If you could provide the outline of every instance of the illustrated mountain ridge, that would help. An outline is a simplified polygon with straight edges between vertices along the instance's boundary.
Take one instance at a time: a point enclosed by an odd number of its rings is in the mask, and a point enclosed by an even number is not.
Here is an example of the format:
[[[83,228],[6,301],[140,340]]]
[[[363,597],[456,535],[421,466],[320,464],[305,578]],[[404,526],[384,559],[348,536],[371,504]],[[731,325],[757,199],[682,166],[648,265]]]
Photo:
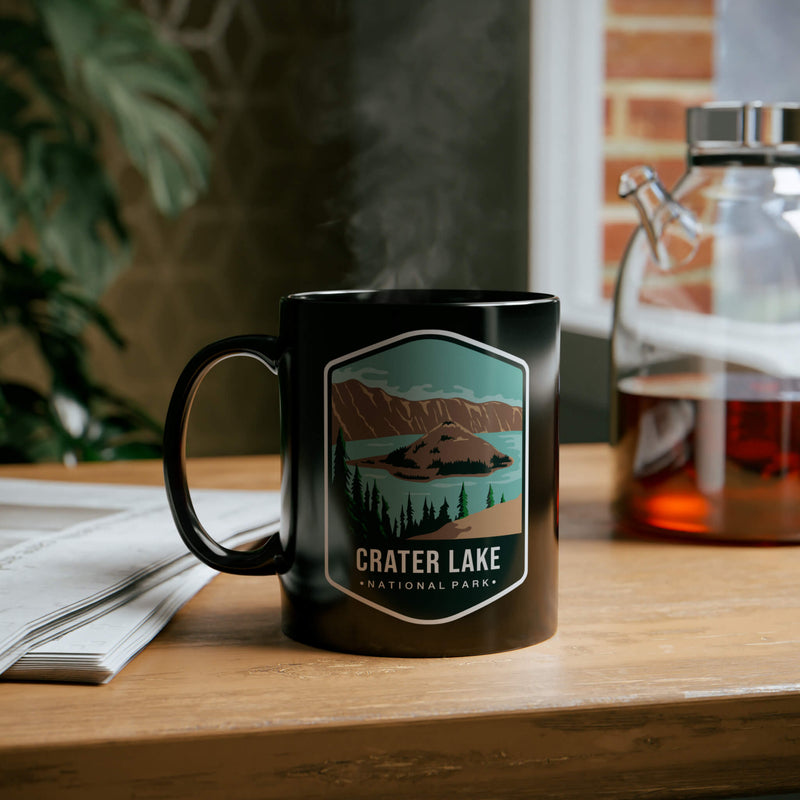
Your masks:
[[[331,386],[331,402],[332,414],[331,435],[333,440],[341,429],[346,440],[351,441],[411,434],[424,435],[446,421],[456,423],[472,434],[523,430],[522,408],[499,401],[474,402],[463,398],[435,398],[423,400],[410,400],[392,395],[381,388],[367,386],[355,378]]]

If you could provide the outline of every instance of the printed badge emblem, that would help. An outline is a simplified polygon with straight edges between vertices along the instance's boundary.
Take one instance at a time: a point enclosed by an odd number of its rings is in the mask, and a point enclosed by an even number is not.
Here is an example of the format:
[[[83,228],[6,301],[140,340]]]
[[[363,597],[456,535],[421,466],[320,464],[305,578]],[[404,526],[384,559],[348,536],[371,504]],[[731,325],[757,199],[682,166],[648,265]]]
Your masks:
[[[437,624],[457,619],[489,604],[521,584],[527,576],[528,440],[528,367],[523,360],[470,339],[444,331],[419,331],[377,343],[329,363],[326,368],[326,578],[334,587],[364,603],[403,620],[421,624]]]

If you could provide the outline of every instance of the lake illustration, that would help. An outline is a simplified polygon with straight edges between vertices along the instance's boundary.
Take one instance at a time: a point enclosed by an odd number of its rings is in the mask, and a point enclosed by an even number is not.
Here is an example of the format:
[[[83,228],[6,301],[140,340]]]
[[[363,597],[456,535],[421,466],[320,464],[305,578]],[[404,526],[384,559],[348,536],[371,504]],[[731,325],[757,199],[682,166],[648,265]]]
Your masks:
[[[523,533],[523,510],[526,374],[519,364],[445,337],[423,337],[368,353],[329,371],[329,482],[331,494],[356,541],[385,545],[406,541],[421,546],[428,541],[496,537]]]

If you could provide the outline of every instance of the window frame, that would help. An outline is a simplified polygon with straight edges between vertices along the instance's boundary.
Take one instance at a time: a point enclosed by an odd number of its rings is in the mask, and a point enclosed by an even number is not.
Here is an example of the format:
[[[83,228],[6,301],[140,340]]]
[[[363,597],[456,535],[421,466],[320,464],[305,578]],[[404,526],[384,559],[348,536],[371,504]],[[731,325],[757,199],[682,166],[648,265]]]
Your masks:
[[[531,0],[531,75],[529,195],[529,289],[549,292],[560,296],[563,330],[606,338],[611,332],[612,303],[602,295],[603,265],[603,229],[602,220],[605,51],[605,3],[601,0]]]

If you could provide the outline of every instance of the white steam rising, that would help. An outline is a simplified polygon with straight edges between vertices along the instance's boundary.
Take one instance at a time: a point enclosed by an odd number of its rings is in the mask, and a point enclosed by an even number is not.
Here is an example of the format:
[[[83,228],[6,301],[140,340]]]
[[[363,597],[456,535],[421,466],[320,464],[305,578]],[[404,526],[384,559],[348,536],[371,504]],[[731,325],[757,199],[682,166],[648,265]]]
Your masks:
[[[353,69],[355,151],[351,166],[348,236],[356,261],[354,284],[379,288],[411,288],[444,285],[474,286],[486,275],[487,241],[518,225],[527,213],[515,217],[508,198],[515,194],[517,205],[522,193],[512,188],[502,195],[510,173],[508,153],[500,153],[503,135],[512,148],[520,144],[516,167],[524,173],[527,167],[526,120],[519,112],[519,87],[509,86],[510,76],[526,68],[527,60],[518,53],[520,10],[524,4],[506,0],[414,0],[392,3],[363,0],[355,3],[357,54]],[[516,113],[519,118],[520,135],[499,130]],[[495,173],[493,158],[501,162]]]

